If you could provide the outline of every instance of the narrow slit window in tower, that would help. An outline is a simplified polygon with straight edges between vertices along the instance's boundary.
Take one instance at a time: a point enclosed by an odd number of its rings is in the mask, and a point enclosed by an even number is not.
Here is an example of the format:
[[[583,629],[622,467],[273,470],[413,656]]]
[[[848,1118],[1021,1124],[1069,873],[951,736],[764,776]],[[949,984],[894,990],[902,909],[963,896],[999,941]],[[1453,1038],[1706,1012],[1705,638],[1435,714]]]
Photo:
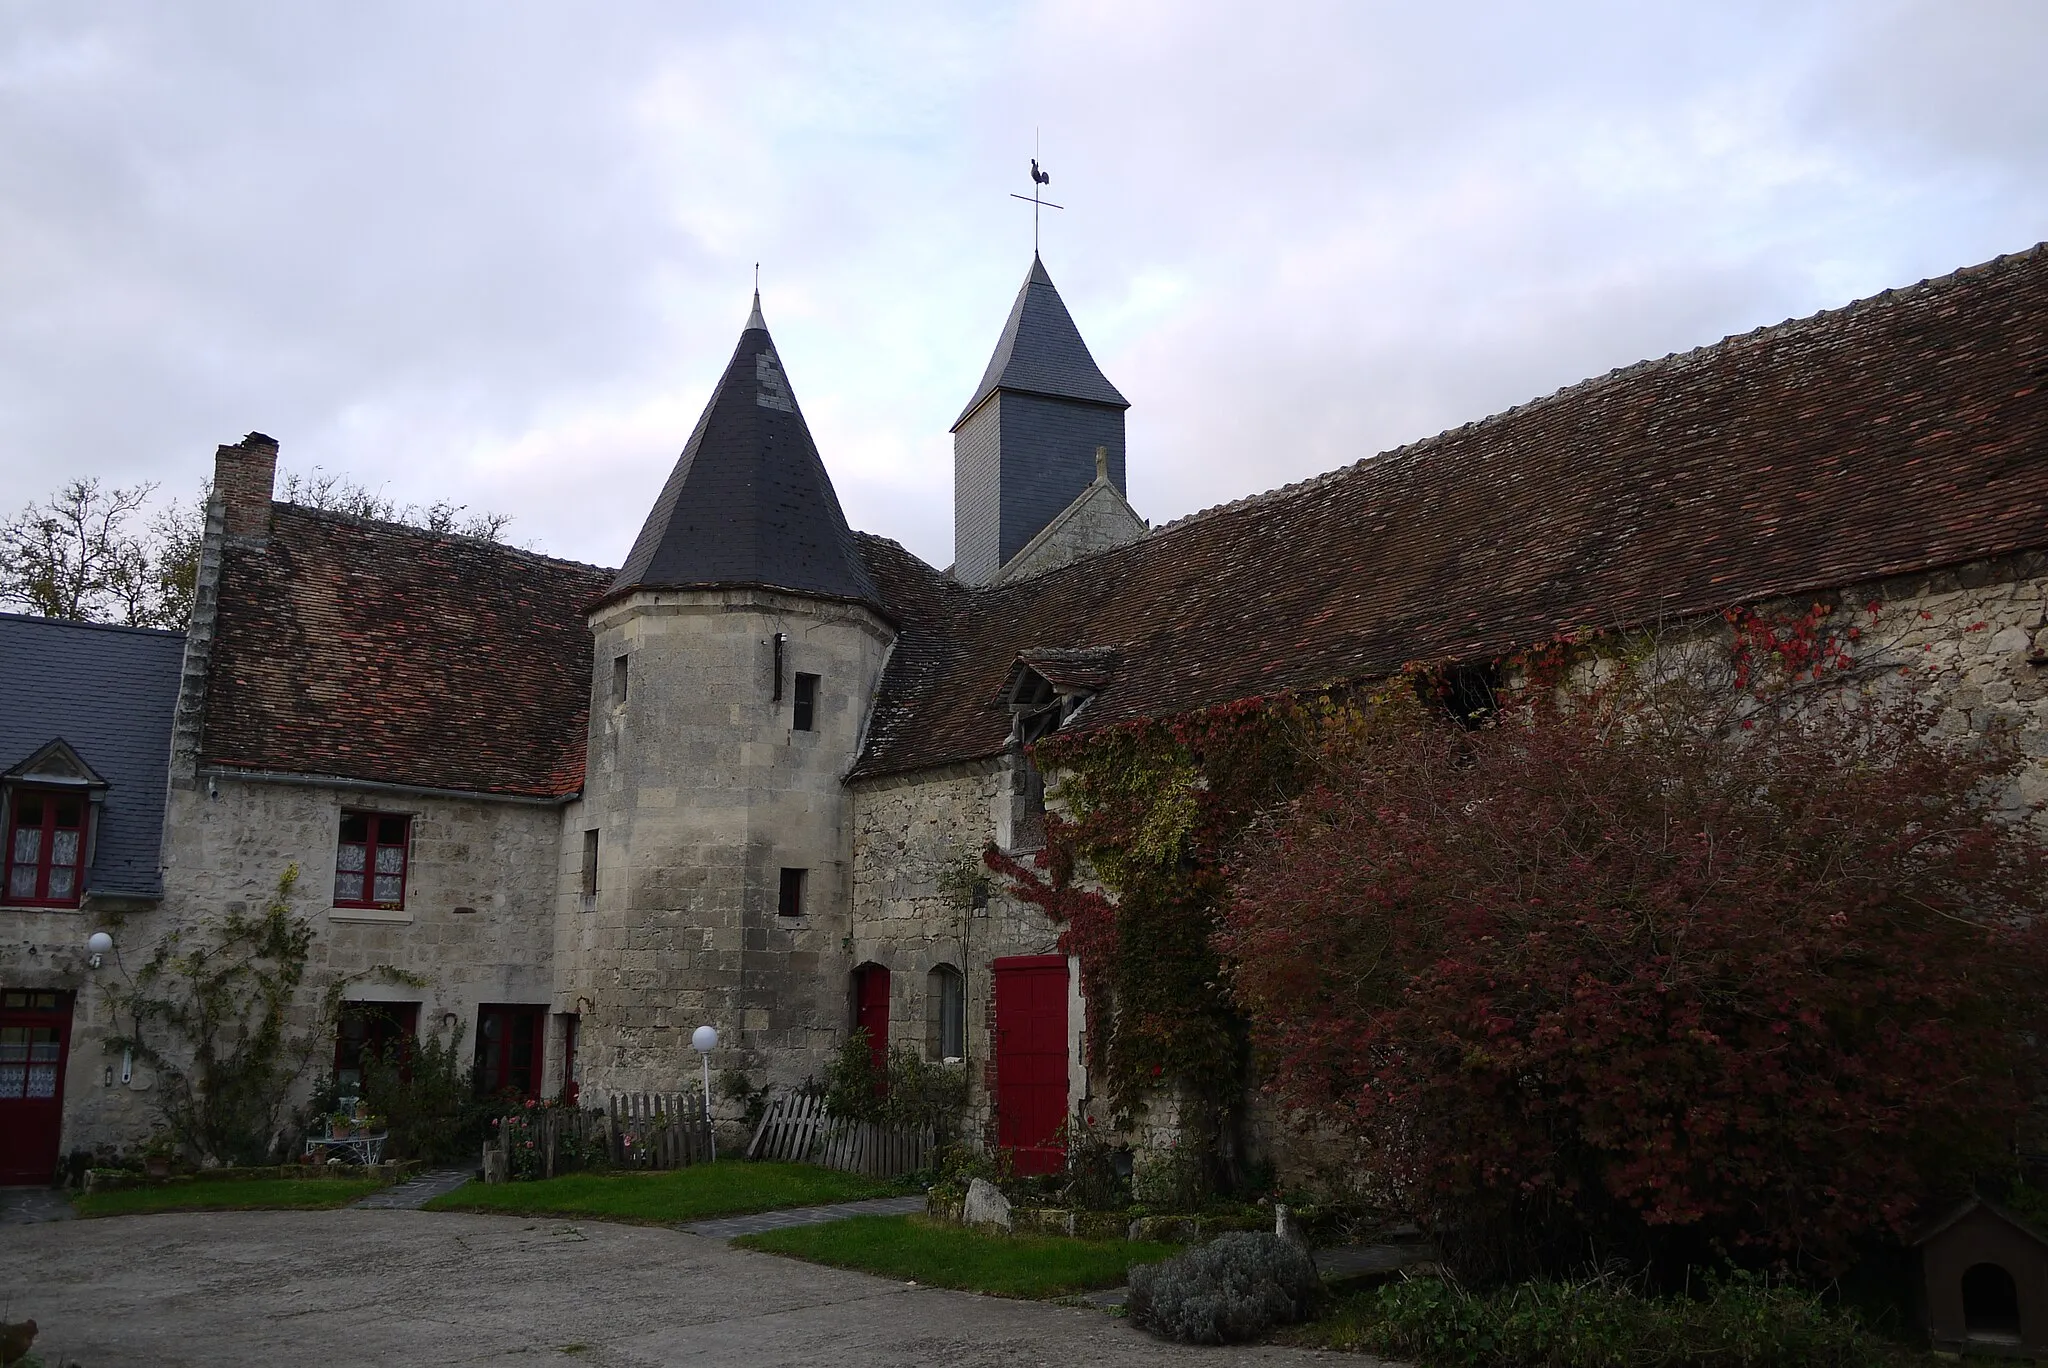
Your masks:
[[[804,897],[807,871],[802,868],[785,868],[780,869],[780,878],[778,900],[778,915],[785,917],[801,917],[804,911]]]
[[[615,657],[613,664],[611,700],[614,705],[623,705],[627,698],[629,681],[629,656],[621,654]]]
[[[598,869],[600,829],[587,829],[583,834],[583,853],[581,873],[581,890],[584,901],[585,910],[592,910],[598,890]]]
[[[815,729],[816,702],[820,675],[798,672],[794,678],[793,730],[810,731]]]

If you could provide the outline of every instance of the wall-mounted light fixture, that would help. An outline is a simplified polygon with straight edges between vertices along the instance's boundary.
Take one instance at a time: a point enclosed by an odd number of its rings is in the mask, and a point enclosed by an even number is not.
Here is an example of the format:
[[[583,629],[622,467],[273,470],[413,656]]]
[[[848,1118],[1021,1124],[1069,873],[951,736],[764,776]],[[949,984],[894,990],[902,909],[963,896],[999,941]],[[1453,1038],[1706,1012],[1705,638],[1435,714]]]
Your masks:
[[[91,934],[86,941],[89,967],[94,970],[101,968],[104,956],[114,951],[114,943],[112,937],[104,931],[98,931]]]

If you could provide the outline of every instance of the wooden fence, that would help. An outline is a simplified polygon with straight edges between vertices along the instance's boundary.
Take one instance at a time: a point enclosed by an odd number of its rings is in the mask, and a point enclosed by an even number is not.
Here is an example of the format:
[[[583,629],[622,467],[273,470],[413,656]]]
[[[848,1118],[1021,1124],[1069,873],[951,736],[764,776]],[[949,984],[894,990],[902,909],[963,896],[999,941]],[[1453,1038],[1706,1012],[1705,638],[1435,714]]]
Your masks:
[[[868,1176],[890,1178],[920,1170],[931,1165],[935,1148],[931,1129],[834,1120],[826,1114],[822,1095],[798,1090],[773,1098],[746,1152],[746,1158],[811,1163]]]
[[[702,1093],[612,1095],[606,1115],[612,1139],[610,1153],[613,1165],[655,1169],[679,1168],[712,1159],[713,1139]]]
[[[486,1181],[503,1181],[512,1174],[511,1147],[531,1142],[539,1158],[539,1177],[554,1177],[563,1153],[575,1156],[567,1167],[579,1167],[599,1156],[616,1168],[672,1169],[711,1159],[713,1142],[703,1097],[697,1093],[612,1095],[606,1107],[576,1109],[552,1107],[514,1115],[485,1142],[483,1161]]]

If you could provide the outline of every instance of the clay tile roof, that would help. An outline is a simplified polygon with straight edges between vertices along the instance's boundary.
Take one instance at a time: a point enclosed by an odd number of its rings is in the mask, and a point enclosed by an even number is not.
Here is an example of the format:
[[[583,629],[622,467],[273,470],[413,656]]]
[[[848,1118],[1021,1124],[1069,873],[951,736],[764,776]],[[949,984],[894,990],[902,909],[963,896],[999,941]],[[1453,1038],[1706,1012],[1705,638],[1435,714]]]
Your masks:
[[[1387,673],[1414,659],[1483,659],[1574,626],[1639,623],[2048,547],[2048,244],[1952,275],[1587,381],[1517,408],[1303,483],[1171,523],[1139,541],[1021,584],[967,591],[863,542],[885,599],[905,620],[916,647],[893,655],[858,776],[896,772],[996,754],[1008,737],[1009,717],[986,706],[1024,649],[1116,645],[1121,663],[1090,709],[1091,726]]]
[[[280,504],[273,507],[271,538],[262,550],[229,544],[225,553],[201,751],[205,765],[326,775],[503,794],[564,796],[581,789],[592,649],[584,612],[611,580],[612,572],[493,544]]]
[[[1016,658],[1016,665],[1030,668],[1061,693],[1091,693],[1101,690],[1109,681],[1119,654],[1114,647],[1038,648],[1020,651]]]
[[[637,588],[683,588],[737,585],[769,587],[868,603],[876,599],[827,473],[792,393],[762,316],[757,293],[752,313],[727,368],[607,595],[614,598]]]
[[[995,350],[972,397],[953,426],[956,430],[990,395],[1000,389],[1081,400],[1125,409],[1131,406],[1100,371],[1037,254],[1017,296]]]

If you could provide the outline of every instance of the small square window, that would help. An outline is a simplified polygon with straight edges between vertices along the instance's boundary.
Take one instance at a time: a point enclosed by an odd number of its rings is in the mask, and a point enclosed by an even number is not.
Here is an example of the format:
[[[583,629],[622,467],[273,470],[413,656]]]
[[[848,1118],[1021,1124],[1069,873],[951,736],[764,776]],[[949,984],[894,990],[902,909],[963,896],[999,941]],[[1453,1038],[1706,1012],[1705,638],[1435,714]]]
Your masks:
[[[403,910],[409,859],[409,816],[354,812],[343,812],[341,819],[335,880],[334,904],[339,907],[370,907],[387,910]]]
[[[621,654],[614,658],[612,674],[611,702],[616,705],[623,705],[627,699],[629,686],[629,656]]]
[[[815,729],[816,704],[820,675],[799,672],[795,675],[793,729],[800,731],[810,731]]]
[[[778,915],[785,917],[799,917],[803,915],[805,903],[804,899],[807,871],[802,868],[786,868],[781,868],[778,901]]]

